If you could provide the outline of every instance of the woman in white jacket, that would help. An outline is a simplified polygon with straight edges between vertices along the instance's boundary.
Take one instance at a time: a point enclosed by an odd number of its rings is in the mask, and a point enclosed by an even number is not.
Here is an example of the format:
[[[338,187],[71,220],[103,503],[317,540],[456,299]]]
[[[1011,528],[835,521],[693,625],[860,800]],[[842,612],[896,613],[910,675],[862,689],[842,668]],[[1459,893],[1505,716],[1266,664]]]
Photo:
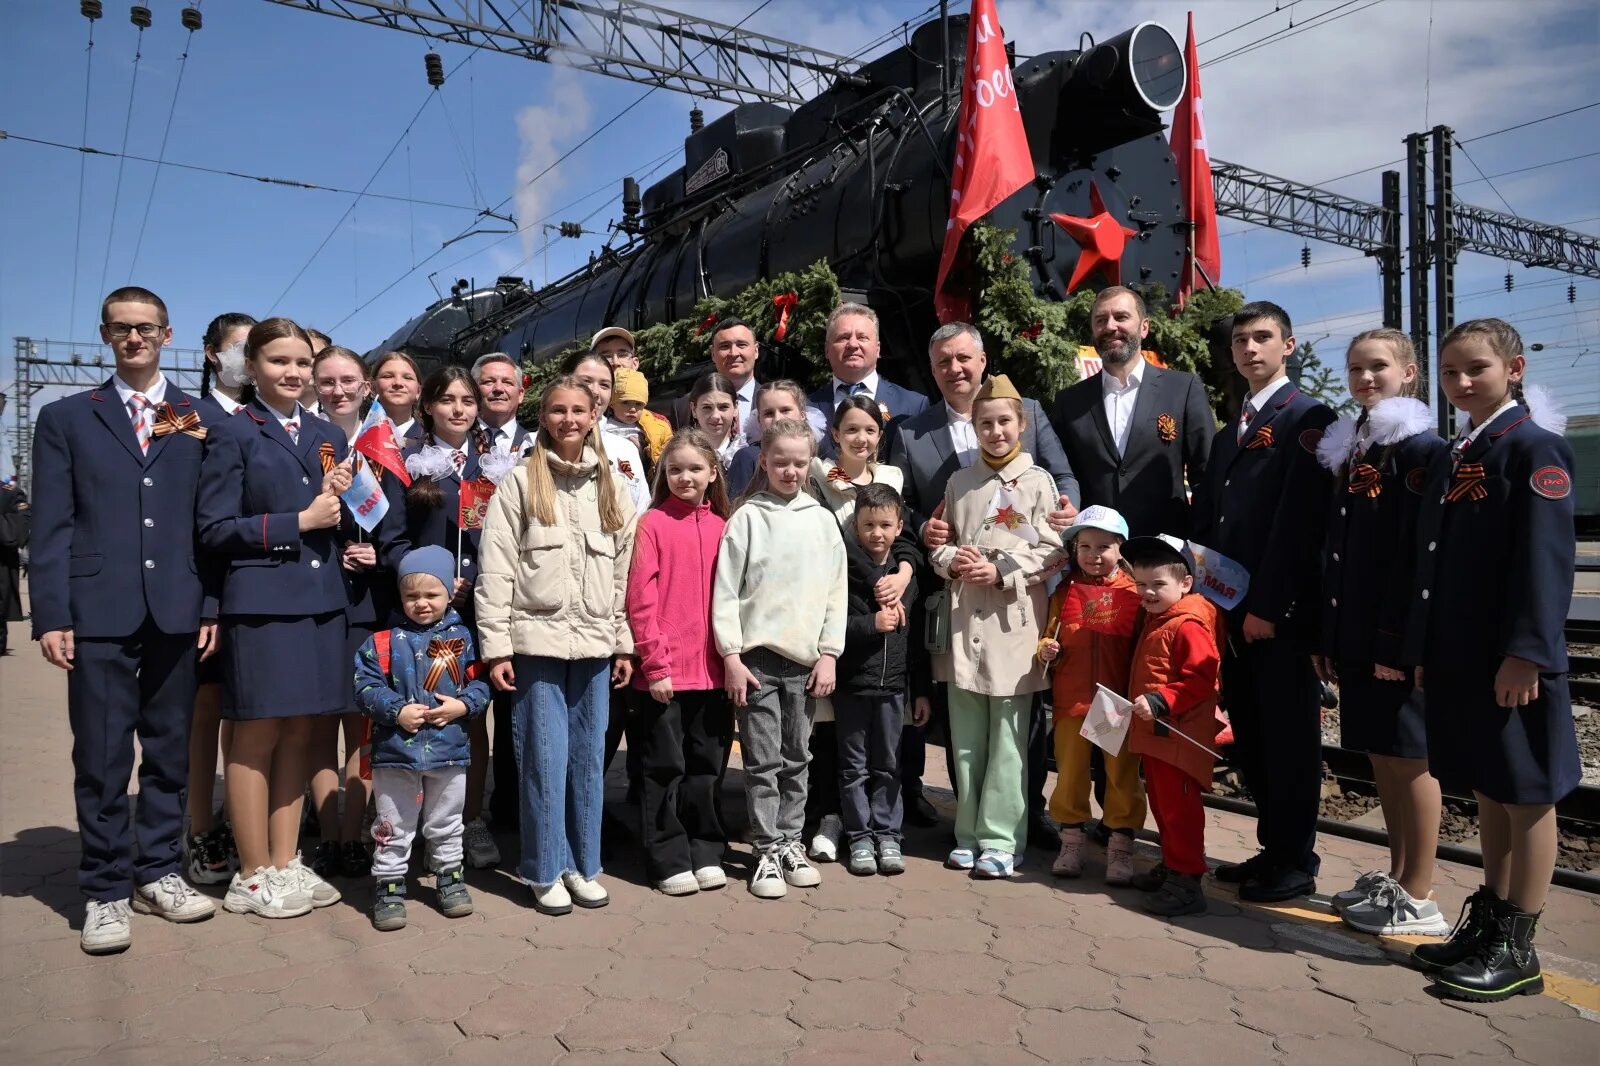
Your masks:
[[[625,588],[636,522],[632,501],[611,470],[598,428],[596,395],[581,380],[565,375],[544,389],[534,450],[499,484],[484,520],[475,595],[482,656],[496,688],[514,692],[513,735],[520,774],[521,846],[518,873],[533,889],[535,909],[548,914],[568,914],[573,904],[593,908],[610,902],[598,882],[603,785],[602,753],[609,703],[607,685],[626,686],[631,676],[632,638],[625,614]]]

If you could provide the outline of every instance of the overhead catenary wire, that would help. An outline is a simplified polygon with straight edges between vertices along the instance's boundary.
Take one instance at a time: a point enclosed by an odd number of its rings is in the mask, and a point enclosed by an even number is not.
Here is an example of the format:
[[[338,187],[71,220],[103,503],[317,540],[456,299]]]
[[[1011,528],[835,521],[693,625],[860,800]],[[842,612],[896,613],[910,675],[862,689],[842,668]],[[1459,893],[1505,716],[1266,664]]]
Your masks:
[[[119,161],[109,220],[105,255],[103,259],[99,291],[105,291],[115,231],[126,159],[122,157]],[[142,54],[142,38],[147,19],[143,25],[136,20],[137,32],[135,54],[133,59],[129,98],[126,112],[121,151],[126,153],[131,129],[131,119],[135,105]]]
[[[87,156],[82,156],[80,160],[72,276],[71,281],[71,297],[69,306],[68,336],[76,329],[76,304],[81,263],[81,253]],[[86,48],[86,71],[81,139],[87,142],[92,82],[92,64],[94,43],[93,30],[98,14],[90,16],[86,7],[85,13],[89,20],[88,42]]]
[[[1360,7],[1350,10],[1360,0],[1345,0],[1345,2],[1311,16],[1298,25],[1293,25],[1273,32],[1224,54],[1201,62],[1202,69],[1249,53],[1253,51],[1326,26],[1341,19],[1378,5],[1384,0],[1372,0]]]
[[[164,128],[160,147],[158,152],[156,168],[153,172],[129,268],[129,277],[136,274],[143,238],[146,231],[157,185],[161,175],[161,162],[165,157],[168,144],[195,30],[199,28],[197,7],[194,21],[184,20],[188,26],[188,32],[176,75],[169,112]]]

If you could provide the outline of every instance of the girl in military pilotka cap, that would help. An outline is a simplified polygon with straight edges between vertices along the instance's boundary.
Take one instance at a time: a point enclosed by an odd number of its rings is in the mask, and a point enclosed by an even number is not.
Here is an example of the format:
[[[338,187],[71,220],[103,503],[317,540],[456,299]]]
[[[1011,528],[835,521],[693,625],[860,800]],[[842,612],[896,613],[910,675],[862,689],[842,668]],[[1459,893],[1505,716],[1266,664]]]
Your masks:
[[[1341,741],[1345,748],[1369,753],[1390,842],[1390,868],[1363,874],[1352,888],[1332,895],[1332,905],[1352,928],[1376,934],[1444,935],[1450,926],[1430,897],[1440,817],[1440,784],[1428,771],[1422,695],[1413,685],[1402,647],[1414,564],[1413,546],[1426,468],[1447,445],[1433,431],[1433,414],[1414,395],[1419,374],[1411,340],[1399,330],[1378,328],[1354,337],[1346,355],[1350,394],[1363,406],[1360,414],[1346,414],[1328,428],[1317,448],[1318,461],[1335,476],[1323,562],[1321,648],[1313,660],[1322,679],[1339,684]]]
[[[1047,602],[1044,580],[1063,563],[1062,542],[1045,521],[1059,500],[1055,483],[1020,447],[1026,422],[1020,395],[1004,375],[986,379],[973,403],[972,418],[982,460],[952,475],[945,490],[944,513],[952,529],[949,543],[932,551],[932,562],[940,576],[950,580],[950,651],[935,658],[935,679],[953,682],[949,692],[950,729],[955,753],[957,798],[956,845],[946,864],[984,878],[1012,877],[1019,863],[1027,832],[1025,737],[1034,695],[1049,686],[1044,664],[1033,654],[1043,631]]]
[[[1447,943],[1419,945],[1412,957],[1446,997],[1485,1001],[1542,991],[1543,983],[1532,937],[1548,892],[1557,854],[1555,804],[1578,785],[1581,772],[1569,697],[1564,627],[1575,570],[1573,452],[1562,434],[1566,425],[1543,389],[1521,387],[1526,365],[1521,338],[1513,327],[1497,318],[1463,322],[1442,339],[1440,383],[1449,401],[1465,416],[1461,435],[1427,467],[1416,537],[1417,571],[1407,643],[1407,661],[1421,663],[1418,679],[1425,690],[1428,762],[1443,785],[1470,786],[1478,805],[1485,883],[1468,900],[1455,933]]]

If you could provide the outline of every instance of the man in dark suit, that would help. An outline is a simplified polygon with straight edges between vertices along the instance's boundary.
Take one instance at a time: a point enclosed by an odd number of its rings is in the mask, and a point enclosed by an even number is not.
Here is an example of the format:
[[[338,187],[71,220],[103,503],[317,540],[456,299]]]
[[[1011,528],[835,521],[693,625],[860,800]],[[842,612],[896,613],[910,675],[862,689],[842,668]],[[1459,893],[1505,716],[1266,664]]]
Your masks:
[[[839,402],[848,396],[864,394],[877,402],[885,422],[882,451],[886,453],[893,426],[928,409],[928,398],[881,377],[877,370],[880,357],[879,321],[876,312],[862,304],[848,302],[839,305],[829,316],[826,331],[826,356],[832,371],[832,379],[808,395],[808,404],[819,410],[830,423]],[[831,434],[825,434],[819,445],[819,454],[826,458],[836,458],[837,452]]]
[[[51,402],[40,411],[34,439],[34,517],[37,529],[30,562],[33,632],[47,661],[67,671],[68,707],[73,737],[74,789],[82,852],[78,880],[88,903],[80,945],[90,955],[125,950],[131,942],[131,909],[186,923],[211,916],[215,906],[183,881],[181,837],[197,656],[215,651],[216,590],[201,583],[209,568],[197,565],[195,514],[204,427],[192,401],[161,375],[159,353],[172,337],[164,302],[147,290],[129,286],[112,292],[102,304],[101,337],[114,351],[117,372],[102,387]],[[130,829],[127,787],[133,767],[135,734],[142,752],[136,824]]]
[[[1100,291],[1091,310],[1092,342],[1102,361],[1102,370],[1057,394],[1050,418],[1082,489],[1082,506],[1107,505],[1122,513],[1133,536],[1164,534],[1186,537],[1190,531],[1188,487],[1201,484],[1217,425],[1203,385],[1194,375],[1150,365],[1140,353],[1149,328],[1144,303],[1137,293],[1119,285]]]
[[[711,356],[714,370],[725,377],[734,386],[738,413],[738,425],[748,438],[752,438],[752,429],[755,424],[754,399],[758,382],[756,371],[760,350],[752,327],[741,318],[726,318],[714,325],[710,341]],[[689,401],[687,395],[674,400],[669,417],[675,430],[693,425]]]
[[[20,552],[28,543],[30,527],[30,514],[27,496],[16,483],[14,478],[0,486],[0,655],[8,654],[8,622],[24,620],[20,595]]]
[[[979,332],[969,324],[956,322],[940,327],[929,342],[929,357],[942,400],[898,424],[891,436],[889,461],[901,469],[904,479],[903,496],[913,532],[929,549],[948,542],[949,525],[936,515],[942,503],[947,482],[954,472],[976,461],[979,449],[971,421],[971,407],[988,365]],[[1039,403],[1026,397],[1023,401],[1026,422],[1020,446],[1056,481],[1063,509],[1075,515],[1080,490],[1069,461]],[[1042,796],[1048,723],[1036,705],[1029,736],[1029,784],[1030,834],[1043,846],[1056,847],[1055,833],[1038,831],[1046,805]],[[924,742],[923,729],[907,725],[902,737],[902,785],[908,821],[921,811]],[[944,686],[938,686],[935,714],[944,713]],[[947,765],[952,756],[947,745]]]

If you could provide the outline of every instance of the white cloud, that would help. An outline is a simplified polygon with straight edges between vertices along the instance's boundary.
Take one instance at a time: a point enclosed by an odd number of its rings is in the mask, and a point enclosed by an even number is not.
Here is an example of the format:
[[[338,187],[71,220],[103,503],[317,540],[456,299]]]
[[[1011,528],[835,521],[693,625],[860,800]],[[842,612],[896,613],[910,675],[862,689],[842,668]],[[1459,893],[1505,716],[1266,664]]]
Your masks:
[[[531,255],[543,235],[538,226],[548,206],[556,202],[553,198],[564,186],[565,176],[557,162],[569,144],[588,130],[592,108],[583,87],[590,76],[567,67],[555,65],[546,84],[546,103],[525,107],[517,113],[516,122],[520,145],[516,175],[515,210],[524,252]]]

